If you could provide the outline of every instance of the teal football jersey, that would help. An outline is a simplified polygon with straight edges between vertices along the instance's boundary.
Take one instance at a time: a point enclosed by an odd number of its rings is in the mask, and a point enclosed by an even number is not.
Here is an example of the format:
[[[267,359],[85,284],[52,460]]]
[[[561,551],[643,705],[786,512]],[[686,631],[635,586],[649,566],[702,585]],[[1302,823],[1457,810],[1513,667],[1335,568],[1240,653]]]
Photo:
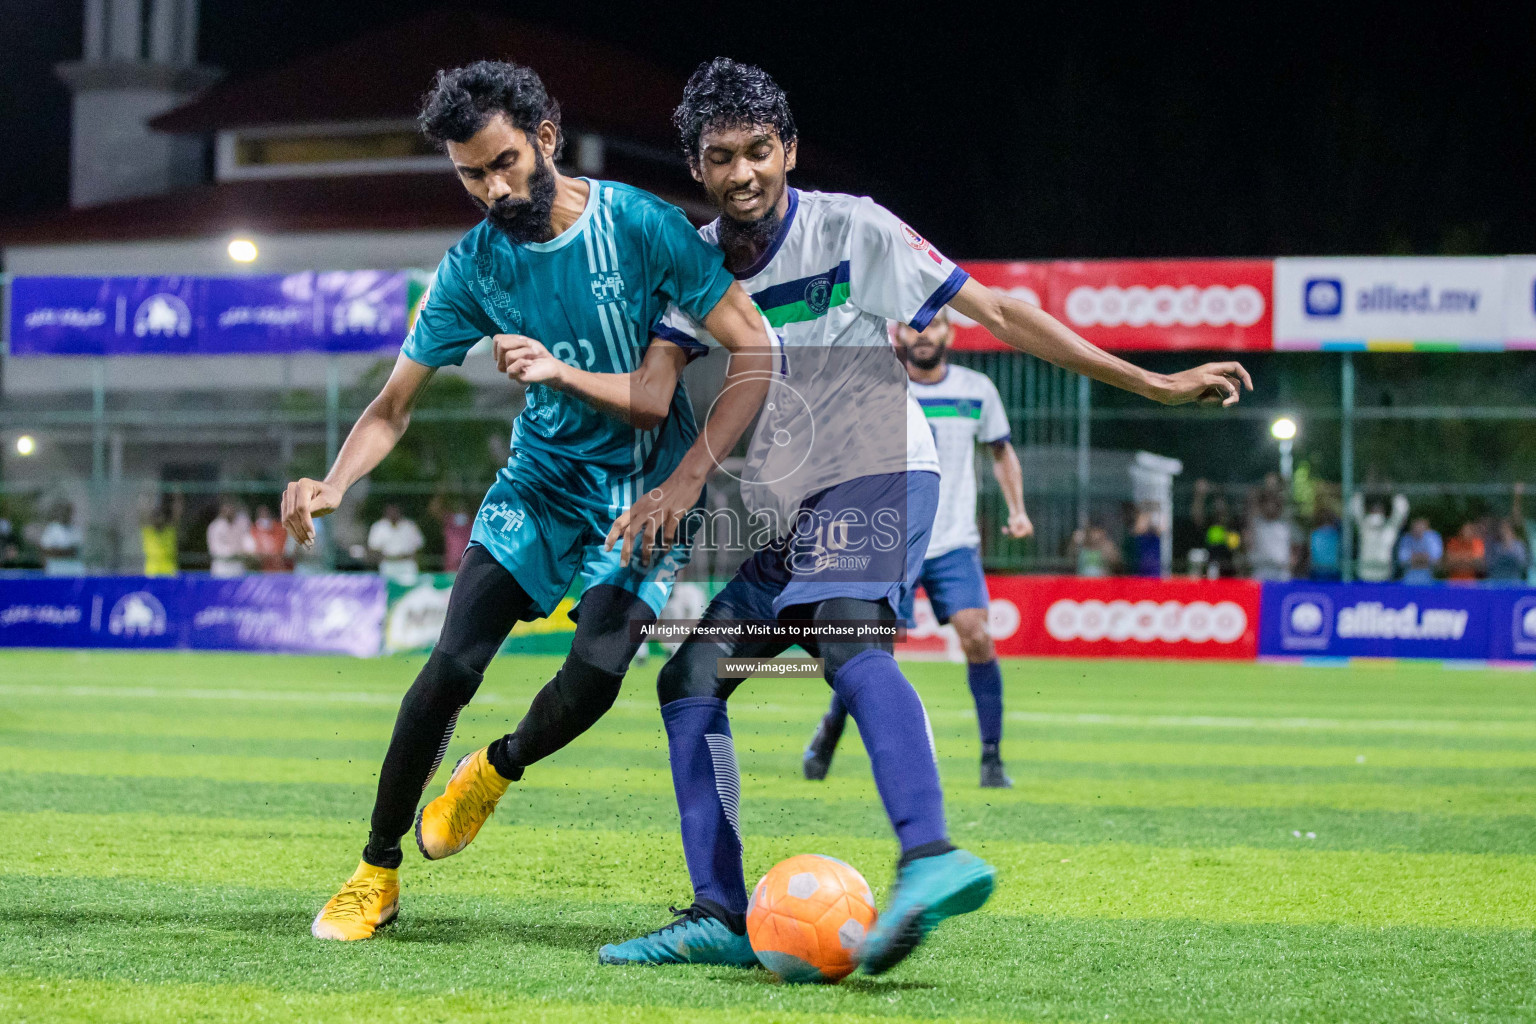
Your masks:
[[[710,312],[733,281],[719,250],[702,239],[679,209],[646,192],[620,183],[586,179],[590,193],[583,212],[571,226],[549,242],[514,244],[486,221],[470,231],[441,261],[402,353],[413,361],[432,367],[461,364],[467,351],[485,336],[520,333],[542,342],[559,360],[595,373],[626,373],[638,367],[656,324],[671,303],[700,320]],[[526,406],[512,429],[510,471],[533,472],[583,505],[615,515],[671,472],[698,434],[690,402],[680,381],[667,419],[660,427],[642,431],[600,412],[581,399],[542,385],[529,386]]]

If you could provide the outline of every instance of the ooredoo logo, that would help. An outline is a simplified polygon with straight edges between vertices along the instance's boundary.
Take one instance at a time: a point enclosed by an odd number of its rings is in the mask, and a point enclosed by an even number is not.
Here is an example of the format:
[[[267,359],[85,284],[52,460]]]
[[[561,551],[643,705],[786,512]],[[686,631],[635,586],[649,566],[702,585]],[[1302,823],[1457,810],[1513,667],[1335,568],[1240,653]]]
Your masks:
[[[1264,316],[1266,305],[1263,293],[1252,285],[1242,284],[1237,286],[1213,285],[1207,287],[1160,285],[1149,287],[1143,285],[1091,287],[1077,286],[1067,295],[1065,311],[1069,320],[1078,327],[1140,327],[1253,326]]]
[[[1047,609],[1044,623],[1047,634],[1057,641],[1161,642],[1168,643],[1179,642],[1232,644],[1244,637],[1248,623],[1246,611],[1234,601],[1224,601],[1213,604],[1205,601],[1114,601],[1060,599]]]

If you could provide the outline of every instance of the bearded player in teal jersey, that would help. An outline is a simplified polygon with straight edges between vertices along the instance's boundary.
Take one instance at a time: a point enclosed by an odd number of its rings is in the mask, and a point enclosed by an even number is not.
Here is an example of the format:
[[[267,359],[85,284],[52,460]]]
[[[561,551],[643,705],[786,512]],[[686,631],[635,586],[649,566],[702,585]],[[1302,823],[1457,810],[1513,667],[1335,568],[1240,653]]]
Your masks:
[[[694,504],[713,465],[709,451],[729,451],[756,413],[768,386],[757,381],[771,369],[766,325],[713,246],[703,241],[678,209],[624,184],[564,176],[553,166],[562,146],[559,109],[534,71],[507,63],[481,62],[439,75],[420,112],[422,132],[443,147],[486,219],[445,255],[388,382],[351,431],[326,479],[290,483],[283,499],[283,520],[299,543],[313,543],[313,517],[334,511],[350,486],[377,466],[406,430],[412,405],[438,367],[461,363],[471,347],[490,336],[502,370],[515,346],[537,338],[559,360],[562,372],[531,386],[511,437],[511,455],[484,499],[453,587],[440,640],[403,701],[381,771],[368,840],[356,872],[316,916],[311,932],[324,939],[366,939],[398,914],[401,841],[487,666],[516,622],[550,615],[578,575],[584,584],[571,653],[514,732],[461,760],[444,794],[416,815],[416,845],[431,860],[463,850],[525,768],[579,736],[611,706],[639,642],[634,627],[655,619],[688,555],[687,536],[649,564],[634,564],[603,544],[615,520],[645,491],[659,489]],[[670,305],[701,319],[732,353],[730,375],[739,385],[716,406],[700,435],[685,391],[669,387],[687,358],[683,347],[651,340],[653,326]],[[624,399],[627,388],[657,372],[669,375],[668,403],[639,411]]]

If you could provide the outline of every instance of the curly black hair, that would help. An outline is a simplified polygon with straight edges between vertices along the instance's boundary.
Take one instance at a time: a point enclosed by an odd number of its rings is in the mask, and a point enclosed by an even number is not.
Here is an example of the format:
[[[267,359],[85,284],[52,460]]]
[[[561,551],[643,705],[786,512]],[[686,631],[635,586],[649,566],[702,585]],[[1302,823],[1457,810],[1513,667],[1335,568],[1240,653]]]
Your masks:
[[[786,148],[797,138],[795,123],[784,93],[775,81],[762,69],[723,57],[700,65],[687,82],[682,103],[673,112],[673,124],[677,128],[684,153],[691,166],[698,163],[700,138],[705,130],[725,127],[764,126],[773,128]]]
[[[553,122],[557,130],[555,157],[560,157],[564,144],[559,105],[547,92],[538,74],[530,68],[509,62],[481,60],[455,69],[439,71],[432,87],[422,98],[418,119],[419,128],[426,137],[441,148],[447,142],[464,143],[483,128],[496,113],[504,114],[512,125],[521,130],[532,140],[540,124],[546,120]]]

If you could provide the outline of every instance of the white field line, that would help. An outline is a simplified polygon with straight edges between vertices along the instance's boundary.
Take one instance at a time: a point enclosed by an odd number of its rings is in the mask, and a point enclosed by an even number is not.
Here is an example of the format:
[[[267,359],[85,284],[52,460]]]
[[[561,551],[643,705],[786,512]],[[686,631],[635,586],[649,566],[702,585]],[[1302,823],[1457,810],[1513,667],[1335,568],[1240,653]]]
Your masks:
[[[1183,728],[1468,733],[1536,733],[1536,722],[1439,719],[1352,719],[1301,717],[1144,715],[1053,712],[1010,711],[1005,714],[1009,721],[1043,724],[1108,726],[1140,728]],[[208,689],[204,688],[118,687],[71,685],[52,686],[0,684],[0,696],[128,700],[209,700],[319,704],[359,704],[397,706],[404,695],[361,691]],[[743,701],[736,706],[742,711],[775,714],[807,712],[807,706]],[[654,702],[621,699],[613,706],[632,711],[655,711]],[[482,693],[475,697],[476,706],[510,703],[508,697]],[[973,719],[973,710],[932,711],[935,717]]]

